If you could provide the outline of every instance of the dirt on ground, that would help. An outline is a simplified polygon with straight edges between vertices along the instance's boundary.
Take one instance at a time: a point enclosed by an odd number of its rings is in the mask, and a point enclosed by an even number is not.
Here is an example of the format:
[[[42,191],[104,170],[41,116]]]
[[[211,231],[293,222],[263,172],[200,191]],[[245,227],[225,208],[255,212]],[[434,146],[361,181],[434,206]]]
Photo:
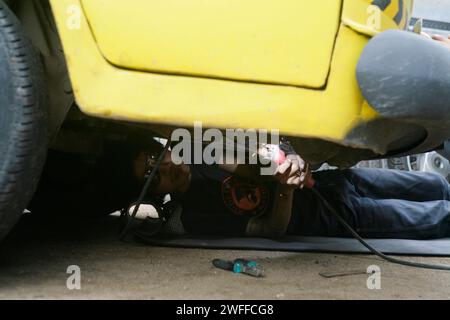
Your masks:
[[[211,250],[155,247],[132,242],[126,243],[119,241],[117,218],[76,221],[62,218],[59,222],[24,219],[5,242],[0,247],[0,299],[218,299],[222,300],[237,299],[443,299],[450,298],[450,272],[416,269],[390,264],[374,256],[250,251]],[[228,259],[245,258],[256,260],[265,270],[265,278],[257,278],[216,269],[211,263],[214,258]],[[369,289],[367,268],[372,265],[380,266],[380,289]],[[69,266],[79,267],[81,289],[69,289],[67,284],[73,288],[73,270]],[[450,259],[416,258],[408,258],[414,261],[450,264]]]

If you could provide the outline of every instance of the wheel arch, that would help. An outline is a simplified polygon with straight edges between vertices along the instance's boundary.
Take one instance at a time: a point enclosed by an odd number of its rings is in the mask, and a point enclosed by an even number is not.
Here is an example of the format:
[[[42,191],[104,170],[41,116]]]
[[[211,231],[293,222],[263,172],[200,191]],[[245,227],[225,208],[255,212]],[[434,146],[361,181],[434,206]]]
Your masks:
[[[48,89],[48,129],[49,141],[53,142],[66,116],[68,111],[74,102],[74,99],[63,51],[48,0],[7,0],[6,2],[14,13],[21,23],[26,34],[30,39],[35,48],[39,51],[44,68]]]

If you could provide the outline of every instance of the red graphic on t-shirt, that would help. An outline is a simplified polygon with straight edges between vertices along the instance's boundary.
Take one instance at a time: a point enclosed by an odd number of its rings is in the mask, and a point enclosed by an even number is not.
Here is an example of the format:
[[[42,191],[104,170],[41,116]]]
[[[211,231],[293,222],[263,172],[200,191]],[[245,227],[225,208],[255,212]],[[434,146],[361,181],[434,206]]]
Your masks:
[[[223,181],[222,188],[222,193],[225,205],[234,213],[240,215],[252,215],[252,216],[261,214],[266,208],[269,200],[269,192],[265,186],[247,181],[241,180],[235,177],[231,176]]]

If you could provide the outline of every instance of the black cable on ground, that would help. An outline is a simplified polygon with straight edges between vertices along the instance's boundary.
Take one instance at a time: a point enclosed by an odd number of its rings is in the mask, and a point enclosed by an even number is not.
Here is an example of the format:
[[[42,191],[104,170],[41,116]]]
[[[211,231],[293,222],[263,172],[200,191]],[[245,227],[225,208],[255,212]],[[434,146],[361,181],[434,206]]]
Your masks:
[[[170,146],[171,141],[169,138],[166,143],[163,150],[159,156],[155,165],[149,176],[146,181],[138,199],[135,203],[135,205],[133,211],[131,215],[131,219],[135,217],[140,207],[140,206],[148,192],[150,185],[160,166],[164,158],[164,157]],[[130,228],[131,222],[130,224],[130,219],[128,219],[127,223],[122,232],[119,239],[123,240],[128,232]]]
[[[450,266],[446,265],[430,264],[417,263],[403,260],[391,257],[386,255],[374,248],[363,239],[337,212],[330,204],[322,195],[317,189],[313,188],[311,189],[325,205],[329,211],[333,214],[344,227],[350,233],[363,245],[374,254],[387,261],[393,263],[401,265],[419,268],[438,270],[443,270],[450,271]]]

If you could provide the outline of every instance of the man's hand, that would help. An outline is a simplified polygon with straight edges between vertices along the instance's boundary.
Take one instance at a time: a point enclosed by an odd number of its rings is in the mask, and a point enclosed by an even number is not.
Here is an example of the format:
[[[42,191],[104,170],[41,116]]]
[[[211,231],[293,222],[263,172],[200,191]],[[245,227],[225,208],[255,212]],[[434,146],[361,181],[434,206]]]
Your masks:
[[[311,176],[311,172],[309,166],[300,156],[295,154],[287,155],[285,162],[278,166],[275,174],[275,178],[279,181],[280,184],[288,186],[294,189],[299,188],[303,188],[308,181]]]
[[[441,35],[436,35],[436,34],[431,36],[433,40],[435,40],[441,43],[449,49],[450,49],[450,35],[447,37],[445,37]]]
[[[446,47],[450,49],[450,35],[447,37],[445,37],[441,35],[436,34],[432,35],[430,35],[424,32],[420,33],[425,37],[430,39],[438,41],[440,43]]]

